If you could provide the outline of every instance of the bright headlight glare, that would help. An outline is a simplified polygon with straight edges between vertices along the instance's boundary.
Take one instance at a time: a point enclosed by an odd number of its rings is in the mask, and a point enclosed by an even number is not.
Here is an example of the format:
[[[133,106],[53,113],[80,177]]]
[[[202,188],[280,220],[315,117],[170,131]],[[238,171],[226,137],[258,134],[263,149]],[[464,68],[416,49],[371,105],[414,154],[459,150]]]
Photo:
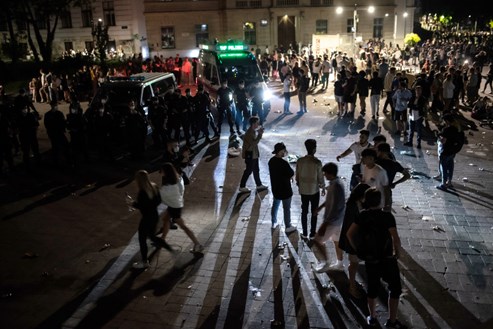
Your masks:
[[[265,100],[269,100],[272,96],[272,92],[271,94],[270,90],[266,89],[268,90],[264,90],[263,93],[263,99]]]

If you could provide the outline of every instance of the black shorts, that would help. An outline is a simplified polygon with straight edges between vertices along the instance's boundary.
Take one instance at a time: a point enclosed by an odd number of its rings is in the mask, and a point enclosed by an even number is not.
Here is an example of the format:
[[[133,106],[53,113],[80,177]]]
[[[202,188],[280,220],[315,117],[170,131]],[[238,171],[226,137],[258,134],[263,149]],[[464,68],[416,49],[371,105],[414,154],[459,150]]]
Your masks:
[[[378,292],[380,285],[380,279],[383,279],[386,283],[387,281],[389,293],[391,298],[399,298],[401,293],[401,289],[400,272],[398,266],[397,259],[393,258],[389,258],[383,260],[376,263],[365,262],[365,266],[367,275],[367,281],[368,287],[367,296],[370,298],[375,298],[378,296]]]
[[[181,218],[181,216],[182,208],[178,208],[168,207],[167,210],[171,219],[177,219]]]
[[[407,119],[407,110],[402,110],[404,111],[395,111],[394,114],[394,120],[397,121],[406,121]]]

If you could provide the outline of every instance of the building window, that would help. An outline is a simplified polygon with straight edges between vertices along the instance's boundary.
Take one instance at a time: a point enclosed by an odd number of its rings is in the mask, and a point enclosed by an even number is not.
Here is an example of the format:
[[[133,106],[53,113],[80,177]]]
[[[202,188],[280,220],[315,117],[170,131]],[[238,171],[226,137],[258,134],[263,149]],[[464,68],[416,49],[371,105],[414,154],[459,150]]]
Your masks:
[[[73,42],[64,42],[65,51],[69,52],[69,51],[73,50]]]
[[[326,20],[316,20],[316,25],[315,30],[316,34],[327,34],[328,30],[328,21]]]
[[[244,35],[244,39],[246,44],[250,45],[254,45],[257,43],[256,40],[256,30],[255,23],[253,22],[247,22],[243,24]]]
[[[91,5],[90,3],[82,3],[81,6],[82,26],[85,27],[91,27],[93,20],[92,10]]]
[[[112,0],[104,0],[103,3],[103,11],[104,21],[107,26],[114,26],[116,25],[114,7],[114,1]]]
[[[175,48],[175,36],[174,27],[172,26],[168,26],[166,27],[162,27],[161,29],[161,33],[162,37],[161,38],[162,44],[161,48],[164,49],[171,49]]]
[[[248,1],[241,0],[237,0],[236,3],[236,7],[239,8],[247,8],[248,6]]]
[[[94,42],[92,41],[85,41],[85,49],[89,52],[91,52],[94,48]]]
[[[382,38],[383,36],[383,29],[384,19],[382,18],[376,18],[374,19],[373,32],[373,38]]]
[[[208,26],[207,24],[197,24],[199,25],[195,25],[196,45],[196,47],[200,47],[198,46],[203,43],[209,39]]]
[[[352,18],[348,19],[347,20],[347,24],[346,33],[353,33],[354,27],[354,19]]]
[[[61,27],[64,28],[72,28],[72,24],[71,13],[69,8],[64,8],[60,16],[61,22]]]
[[[332,6],[333,4],[333,0],[310,0],[311,7],[312,6]]]
[[[277,6],[288,6],[299,5],[299,0],[277,0],[276,2]]]
[[[250,7],[253,8],[261,8],[262,6],[262,1],[260,0],[254,0],[250,1]]]

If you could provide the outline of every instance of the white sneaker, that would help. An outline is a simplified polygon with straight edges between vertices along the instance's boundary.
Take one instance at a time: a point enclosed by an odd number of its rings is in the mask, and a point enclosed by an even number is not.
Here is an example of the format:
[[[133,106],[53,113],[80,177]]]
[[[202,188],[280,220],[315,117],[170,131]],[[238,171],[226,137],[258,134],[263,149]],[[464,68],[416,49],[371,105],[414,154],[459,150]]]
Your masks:
[[[272,224],[272,229],[276,229],[279,225],[277,222]]]
[[[268,186],[263,185],[259,185],[256,187],[257,191],[262,190],[268,189]]]
[[[290,226],[290,227],[285,228],[285,233],[289,233],[293,232],[297,230],[294,226]]]
[[[150,265],[148,261],[144,262],[142,261],[138,261],[140,262],[136,262],[133,264],[133,268],[138,269],[144,269],[149,267]]]
[[[326,272],[330,270],[330,264],[327,263],[323,264],[322,262],[322,264],[316,267],[315,270],[318,273],[322,273]]]
[[[249,188],[245,187],[240,187],[239,190],[239,192],[246,193],[246,192],[250,192],[251,190]]]
[[[329,266],[329,270],[334,271],[344,271],[344,266],[342,262],[336,262],[338,263],[334,263]]]

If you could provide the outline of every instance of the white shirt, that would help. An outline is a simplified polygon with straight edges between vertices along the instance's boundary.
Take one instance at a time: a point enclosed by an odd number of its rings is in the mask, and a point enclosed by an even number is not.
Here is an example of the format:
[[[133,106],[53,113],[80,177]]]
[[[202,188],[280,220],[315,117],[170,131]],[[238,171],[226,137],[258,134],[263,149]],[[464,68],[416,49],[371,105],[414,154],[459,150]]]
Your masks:
[[[286,94],[286,92],[290,92],[291,81],[291,76],[287,76],[289,77],[286,77],[283,83],[283,90]]]
[[[385,205],[385,200],[384,187],[389,185],[388,177],[386,171],[379,165],[375,164],[373,168],[369,168],[365,165],[362,166],[362,183],[368,184],[371,187],[375,187],[380,191],[381,195],[381,201],[380,206],[383,208]]]
[[[173,185],[164,185],[160,187],[160,193],[162,202],[169,207],[174,208],[183,208],[184,204],[184,200],[183,196],[184,192],[184,184],[183,179],[184,178],[180,177],[178,183]]]
[[[358,142],[354,142],[349,148],[352,150],[355,156],[355,163],[361,163],[361,155],[362,151],[370,146],[370,143],[368,142],[363,146]]]

